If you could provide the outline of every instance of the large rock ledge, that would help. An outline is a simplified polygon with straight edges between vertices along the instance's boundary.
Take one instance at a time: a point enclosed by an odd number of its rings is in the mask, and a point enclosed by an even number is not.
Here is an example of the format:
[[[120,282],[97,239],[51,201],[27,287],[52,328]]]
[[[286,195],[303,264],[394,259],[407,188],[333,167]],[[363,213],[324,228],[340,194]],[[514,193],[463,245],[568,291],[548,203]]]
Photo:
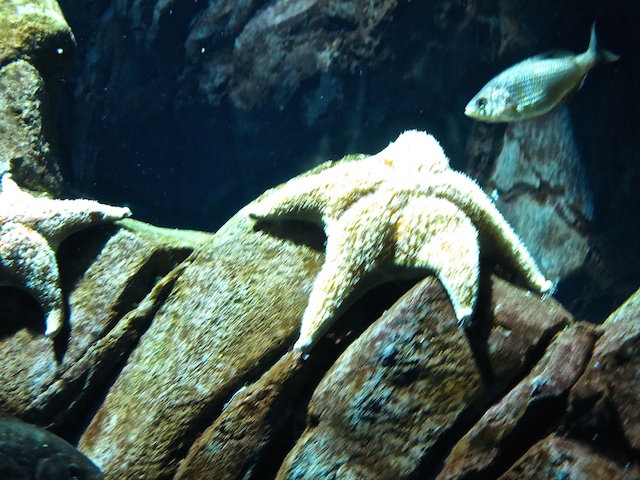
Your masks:
[[[323,260],[323,236],[319,230],[293,222],[256,225],[247,216],[248,208],[240,211],[215,234],[157,228],[131,219],[70,235],[57,252],[67,309],[67,326],[53,341],[44,337],[42,314],[32,299],[13,288],[0,288],[0,355],[3,367],[0,379],[0,410],[49,429],[75,444],[113,480],[145,479],[492,478],[581,478],[640,479],[640,414],[636,405],[640,394],[640,290],[598,327],[576,320],[553,298],[541,298],[485,272],[472,328],[460,331],[446,293],[433,276],[403,289],[385,284],[350,308],[306,359],[291,350],[308,297]],[[187,41],[187,57],[202,57],[193,78],[182,77],[184,91],[208,91],[207,101],[216,104],[223,89],[238,107],[249,108],[271,95],[283,106],[300,84],[335,63],[349,70],[376,51],[387,19],[397,9],[395,0],[379,0],[364,17],[327,0],[294,3],[276,0],[250,20],[259,3],[252,1],[236,5],[244,32],[231,51],[215,56],[219,24],[228,18],[221,3],[202,10]],[[67,69],[76,42],[55,0],[1,0],[0,9],[0,174],[10,172],[22,186],[59,194],[61,182],[54,154],[51,107],[56,103],[56,79]],[[353,33],[343,45],[326,43],[321,22],[308,24],[309,11],[321,19],[342,18]],[[151,42],[178,2],[157,2],[148,32]],[[554,203],[562,211],[588,218],[590,200],[578,190],[574,204]],[[492,180],[496,189],[517,194],[509,183],[510,173],[498,167]],[[576,231],[574,269],[584,261],[585,239]],[[309,104],[307,122],[323,114],[333,101]],[[270,45],[284,61],[262,65],[263,45]],[[113,8],[137,11],[147,2],[116,2]],[[375,307],[381,295],[394,304],[381,314]],[[144,98],[126,80],[127,99]],[[103,164],[83,157],[82,168],[97,169]],[[300,67],[282,80],[283,64]],[[554,180],[555,172],[542,169],[538,178]],[[107,22],[105,38],[121,34]],[[255,89],[255,79],[267,81],[268,89]],[[83,122],[97,110],[88,108],[78,121]],[[550,215],[548,225],[563,225]],[[234,79],[225,65],[234,65]],[[343,98],[338,84],[334,98]],[[517,151],[518,141],[505,146]]]
[[[495,277],[486,278],[473,329],[460,331],[445,291],[433,276],[418,283],[351,343],[354,313],[349,311],[306,361],[290,351],[311,286],[323,259],[321,232],[297,223],[272,224],[258,229],[242,210],[214,235],[156,228],[131,220],[74,234],[60,247],[59,258],[68,302],[70,327],[53,344],[42,336],[40,314],[27,298],[6,291],[1,300],[14,314],[1,339],[4,365],[0,400],[4,410],[38,424],[47,425],[70,439],[81,437],[78,447],[105,471],[107,478],[318,478],[326,475],[407,478],[420,474],[454,478],[535,470],[560,446],[579,456],[575,469],[596,458],[605,457],[609,470],[634,460],[632,452],[612,454],[596,442],[587,442],[583,433],[601,429],[614,436],[607,425],[585,425],[585,416],[625,419],[616,441],[635,446],[638,424],[633,403],[635,386],[625,367],[636,360],[633,300],[599,328],[577,322],[552,298],[542,299]],[[619,358],[622,349],[627,359],[621,366]],[[306,416],[306,427],[295,420]],[[608,359],[616,354],[615,369]],[[587,450],[592,459],[578,455]],[[371,301],[365,296],[359,307]]]
[[[440,478],[513,477],[514,472],[538,472],[560,449],[575,457],[565,468],[577,472],[601,458],[605,469],[633,475],[639,424],[635,406],[637,384],[633,372],[637,359],[637,300],[632,299],[599,328],[577,322],[552,298],[541,299],[496,277],[486,277],[472,329],[460,331],[445,291],[433,276],[418,283],[359,335],[356,319],[374,298],[366,296],[349,310],[307,360],[290,351],[313,282],[323,260],[321,231],[293,222],[256,226],[243,209],[215,234],[161,229],[130,220],[73,234],[60,248],[58,256],[69,309],[69,328],[52,343],[42,336],[41,314],[30,299],[5,288],[0,300],[11,315],[0,338],[4,367],[0,402],[3,410],[53,430],[73,441],[113,479],[154,478],[323,478],[329,475],[375,478],[403,478],[440,473]],[[634,450],[610,450],[607,445],[631,445]],[[387,285],[372,295],[394,291]],[[618,427],[608,423],[611,418],[622,419]],[[612,443],[597,442],[600,435]]]

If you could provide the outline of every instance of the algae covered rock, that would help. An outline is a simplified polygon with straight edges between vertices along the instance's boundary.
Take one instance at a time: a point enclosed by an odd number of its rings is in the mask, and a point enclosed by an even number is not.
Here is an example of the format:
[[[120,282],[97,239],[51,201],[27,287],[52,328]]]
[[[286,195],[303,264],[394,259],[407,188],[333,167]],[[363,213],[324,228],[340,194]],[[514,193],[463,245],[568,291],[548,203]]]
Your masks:
[[[48,90],[40,73],[32,64],[25,60],[17,60],[0,67],[0,142],[3,146],[0,150],[0,174],[10,171],[19,183],[34,190],[45,190],[54,194],[59,194],[61,181],[55,156],[51,150],[51,112]]]
[[[34,301],[22,293],[16,295],[13,288],[2,290],[0,297],[3,314],[2,334],[0,341],[4,376],[0,393],[0,403],[4,411],[39,424],[55,423],[58,428],[65,429],[67,421],[74,423],[74,414],[95,400],[94,396],[105,384],[123,359],[127,356],[170,290],[179,272],[173,268],[189,253],[189,248],[158,236],[145,234],[133,220],[127,224],[132,231],[119,225],[93,228],[71,235],[60,247],[58,254],[63,291],[68,292],[67,305],[68,323],[54,341],[42,335],[42,314]]]
[[[577,468],[601,457],[608,471],[616,472],[622,462],[583,437],[585,413],[597,412],[592,418],[618,416],[626,418],[625,442],[634,443],[634,414],[629,400],[636,385],[619,357],[626,340],[633,339],[634,301],[599,330],[575,321],[556,301],[535,296],[494,276],[485,276],[472,328],[461,331],[443,286],[431,275],[414,285],[382,285],[349,308],[307,358],[292,350],[312,285],[323,261],[323,237],[320,229],[296,222],[254,223],[248,216],[250,204],[215,234],[160,229],[131,220],[74,234],[60,247],[59,260],[68,299],[70,329],[52,344],[34,331],[39,311],[28,308],[28,298],[16,297],[13,321],[2,338],[3,363],[9,373],[1,389],[4,409],[41,425],[50,425],[69,440],[79,439],[79,449],[100,467],[108,479],[160,478],[165,479],[315,478],[331,475],[373,478],[463,477],[473,470],[479,475],[542,469],[562,447],[575,456]],[[608,391],[606,404],[591,404],[607,386],[605,377],[593,379],[592,365],[603,365],[625,382]],[[566,443],[537,444],[541,430],[569,438]],[[617,365],[605,358],[614,345]],[[633,360],[633,349],[622,350]],[[591,357],[594,347],[599,363]]]
[[[0,4],[0,130],[0,141],[4,147],[0,151],[0,173],[11,172],[20,183],[36,190],[44,190],[56,195],[60,193],[61,181],[58,164],[51,146],[57,143],[54,125],[55,105],[57,101],[57,82],[70,67],[74,57],[75,39],[56,0],[3,0]]]
[[[5,64],[20,58],[26,59],[38,67],[44,76],[59,74],[69,67],[75,50],[75,39],[56,0],[3,0],[0,4],[0,36],[3,40],[0,44],[0,64]]]
[[[199,433],[218,416],[223,406],[237,390],[263,373],[288,347],[295,337],[313,277],[320,265],[321,253],[307,245],[310,239],[292,232],[300,244],[285,240],[289,235],[282,229],[277,236],[254,230],[252,222],[244,210],[233,218],[207,243],[198,247],[185,263],[184,269],[170,294],[137,345],[80,441],[79,448],[103,468],[108,478],[169,478]]]

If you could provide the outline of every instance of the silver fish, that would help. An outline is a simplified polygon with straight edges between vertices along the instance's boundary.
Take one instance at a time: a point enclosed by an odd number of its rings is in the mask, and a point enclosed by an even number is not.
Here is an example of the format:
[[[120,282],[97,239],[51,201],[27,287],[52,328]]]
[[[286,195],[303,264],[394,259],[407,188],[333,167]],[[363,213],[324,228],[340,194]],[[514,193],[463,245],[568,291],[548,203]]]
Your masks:
[[[85,456],[64,440],[50,432],[5,414],[0,414],[0,479],[38,480],[103,480],[104,476],[98,468]]]
[[[548,112],[571,93],[580,87],[590,69],[600,64],[618,60],[619,56],[597,46],[594,22],[592,26],[589,47],[584,53],[576,55],[569,52],[543,54],[528,58],[512,66],[489,81],[471,100],[465,108],[465,115],[480,121],[494,123],[518,121],[536,117]]]

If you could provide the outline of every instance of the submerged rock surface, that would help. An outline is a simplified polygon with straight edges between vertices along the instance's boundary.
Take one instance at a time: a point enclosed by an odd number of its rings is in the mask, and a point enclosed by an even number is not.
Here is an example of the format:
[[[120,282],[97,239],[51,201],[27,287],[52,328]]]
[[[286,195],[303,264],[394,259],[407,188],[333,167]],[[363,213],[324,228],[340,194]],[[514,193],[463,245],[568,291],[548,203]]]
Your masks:
[[[463,478],[471,472],[493,475],[526,464],[533,472],[547,456],[525,454],[547,430],[582,443],[571,451],[581,463],[593,456],[606,458],[612,469],[622,461],[582,437],[587,391],[577,390],[590,370],[598,330],[576,322],[552,299],[542,300],[495,277],[483,284],[481,301],[472,330],[461,332],[444,289],[433,276],[421,281],[351,343],[351,328],[358,328],[357,312],[366,312],[371,296],[363,298],[306,360],[293,352],[285,353],[294,341],[310,287],[322,261],[320,233],[301,224],[276,224],[268,231],[255,231],[243,210],[215,235],[180,234],[152,229],[128,220],[124,229],[103,230],[111,239],[99,242],[103,252],[88,264],[70,292],[71,346],[82,345],[79,334],[105,328],[76,314],[85,309],[104,311],[91,303],[104,298],[118,299],[103,322],[109,330],[70,371],[85,372],[81,389],[77,381],[54,384],[49,393],[71,384],[76,399],[57,420],[60,429],[75,409],[87,404],[100,389],[108,389],[107,396],[80,439],[79,448],[105,471],[106,478],[316,478],[331,474],[395,479],[440,473],[441,478]],[[146,282],[146,299],[132,293],[82,296],[82,287],[91,277],[112,288],[130,275],[141,288],[161,257],[163,277],[154,287]],[[137,242],[147,254],[135,256],[148,267],[123,268],[122,250],[131,252]],[[25,412],[46,412],[61,403],[55,396],[25,403]],[[621,326],[614,317],[603,325],[598,345]],[[582,391],[582,398],[567,403],[567,394]],[[122,358],[123,369],[113,370],[112,358]],[[618,400],[621,409],[631,401],[627,395]],[[83,242],[92,243],[89,231]],[[634,303],[626,308],[628,319]]]
[[[416,283],[385,284],[352,305],[307,358],[290,351],[313,283],[323,261],[323,233],[301,222],[256,226],[242,209],[215,234],[156,228],[133,219],[76,233],[61,244],[58,255],[69,325],[54,341],[42,337],[42,316],[36,303],[13,287],[0,289],[1,410],[47,428],[76,445],[103,469],[107,479],[181,479],[406,478],[640,478],[640,416],[637,409],[640,297],[638,292],[599,326],[582,323],[555,301],[523,291],[484,268],[477,311],[471,328],[460,331],[445,292],[434,276]],[[303,122],[317,145],[331,144],[329,124],[349,125],[347,137],[360,138],[363,127],[380,132],[390,110],[429,104],[430,122],[447,133],[451,146],[466,131],[446,109],[467,99],[463,90],[444,96],[468,70],[469,58],[478,63],[530,44],[511,2],[500,2],[500,23],[491,23],[495,10],[477,2],[428,4],[430,41],[411,28],[399,38],[420,52],[412,61],[395,63],[404,81],[388,83],[362,75],[361,68],[389,58],[384,35],[390,17],[408,18],[417,4],[308,1],[188,2],[142,1],[83,4],[83,14],[96,20],[95,38],[84,32],[82,75],[74,77],[75,96],[89,101],[72,123],[78,130],[76,174],[90,183],[109,173],[127,176],[118,159],[133,169],[132,153],[142,144],[159,153],[176,139],[158,133],[155,115],[173,116],[192,140],[197,131],[207,141],[191,150],[173,149],[172,165],[196,151],[222,171],[219,192],[211,184],[211,170],[191,163],[180,172],[197,172],[198,180],[167,173],[165,163],[156,165],[173,187],[161,201],[211,207],[213,198],[226,198],[224,180],[238,175],[231,162],[211,162],[211,156],[231,147],[220,140],[234,137],[237,158],[253,173],[241,181],[261,191],[255,179],[267,172],[274,178],[271,152],[297,151],[286,142]],[[0,3],[1,58],[0,79],[0,168],[27,186],[57,193],[61,185],[55,160],[52,111],[58,97],[56,78],[66,69],[74,39],[55,1],[6,0]],[[515,156],[535,170],[521,177],[524,208],[551,225],[542,239],[552,236],[549,263],[561,277],[592,256],[579,219],[589,217],[589,196],[582,183],[557,185],[556,165],[537,164],[526,156]],[[522,139],[547,129],[531,124],[511,128],[497,152],[540,146]],[[494,170],[493,187],[513,191],[511,166],[500,161]],[[496,36],[480,59],[469,45],[479,32]],[[179,79],[180,94],[168,100],[162,75]],[[489,143],[503,132],[478,129],[469,139]],[[341,44],[328,42],[328,20],[339,20]],[[571,239],[574,257],[557,252],[565,232]],[[271,64],[257,60],[266,44],[274,54]],[[214,104],[218,117],[191,114]],[[140,124],[152,133],[141,139],[131,126]],[[173,28],[180,30],[178,49],[171,45]],[[276,108],[254,107],[268,98]],[[191,67],[175,70],[176,57]],[[160,59],[152,70],[141,60]],[[432,62],[453,54],[457,62]],[[562,130],[551,129],[566,148]],[[144,196],[147,185],[140,180],[137,193]],[[632,280],[626,279],[619,291],[627,291]]]
[[[521,232],[524,243],[531,246],[532,253],[547,276],[555,281],[563,279],[583,266],[590,249],[588,232],[593,219],[593,205],[592,194],[586,179],[581,157],[576,145],[567,107],[562,105],[540,118],[510,124],[505,131],[501,152],[496,158],[491,175],[485,183],[485,189],[494,193],[496,204],[517,232]]]
[[[51,193],[59,193],[61,189],[61,179],[55,155],[51,150],[51,117],[49,92],[38,69],[27,60],[18,59],[0,67],[0,141],[3,147],[0,151],[0,175],[10,171],[14,179],[36,190],[45,190]]]
[[[55,112],[58,99],[58,88],[62,75],[68,72],[75,54],[75,38],[56,0],[3,0],[0,5],[0,100],[0,176],[9,171],[19,183],[32,189],[57,194],[61,192],[61,183],[59,159],[55,150],[57,143]]]
[[[472,328],[460,331],[446,293],[435,277],[426,277],[396,301],[402,291],[386,284],[357,302],[306,359],[291,351],[312,284],[322,263],[322,233],[313,226],[292,222],[256,226],[248,217],[248,205],[215,234],[158,229],[132,220],[72,235],[60,248],[59,259],[68,294],[70,330],[51,343],[32,330],[38,316],[26,296],[13,300],[14,326],[2,336],[4,364],[10,373],[0,390],[3,409],[51,428],[70,439],[112,479],[157,478],[318,478],[326,475],[407,478],[440,474],[440,478],[465,478],[468,474],[533,478],[564,448],[576,460],[569,466],[577,472],[601,458],[600,468],[613,472],[634,471],[637,460],[632,451],[611,451],[608,444],[634,444],[636,433],[635,397],[634,350],[624,346],[633,341],[638,310],[635,297],[598,328],[575,321],[555,300],[528,293],[496,277],[485,276]],[[382,297],[395,304],[377,319],[384,306],[372,307]],[[612,428],[611,418],[624,419],[623,429]]]

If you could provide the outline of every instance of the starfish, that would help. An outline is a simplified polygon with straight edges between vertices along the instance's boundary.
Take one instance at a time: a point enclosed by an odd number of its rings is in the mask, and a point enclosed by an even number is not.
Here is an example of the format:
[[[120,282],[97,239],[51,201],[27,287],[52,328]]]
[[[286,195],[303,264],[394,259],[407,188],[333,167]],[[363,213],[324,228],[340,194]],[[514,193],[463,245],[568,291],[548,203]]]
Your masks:
[[[491,200],[471,178],[450,168],[448,159],[436,139],[426,132],[406,131],[380,153],[358,160],[338,162],[326,168],[320,167],[266,192],[249,209],[249,215],[256,220],[271,220],[295,218],[320,224],[327,235],[325,261],[315,281],[302,321],[299,338],[293,348],[307,353],[336,320],[358,287],[379,283],[386,277],[375,272],[397,275],[410,270],[431,271],[438,277],[447,292],[461,326],[466,326],[474,311],[478,294],[480,255],[480,244],[491,246],[504,266],[521,275],[528,288],[541,293],[549,292],[554,285],[542,275],[530,254]]]
[[[117,220],[131,215],[130,209],[100,204],[95,201],[82,199],[64,200],[37,197],[21,190],[8,174],[4,174],[1,179],[0,206],[0,284],[21,287],[39,302],[45,316],[46,336],[55,337],[60,331],[64,322],[64,304],[55,252],[62,241],[74,232],[94,224]]]

